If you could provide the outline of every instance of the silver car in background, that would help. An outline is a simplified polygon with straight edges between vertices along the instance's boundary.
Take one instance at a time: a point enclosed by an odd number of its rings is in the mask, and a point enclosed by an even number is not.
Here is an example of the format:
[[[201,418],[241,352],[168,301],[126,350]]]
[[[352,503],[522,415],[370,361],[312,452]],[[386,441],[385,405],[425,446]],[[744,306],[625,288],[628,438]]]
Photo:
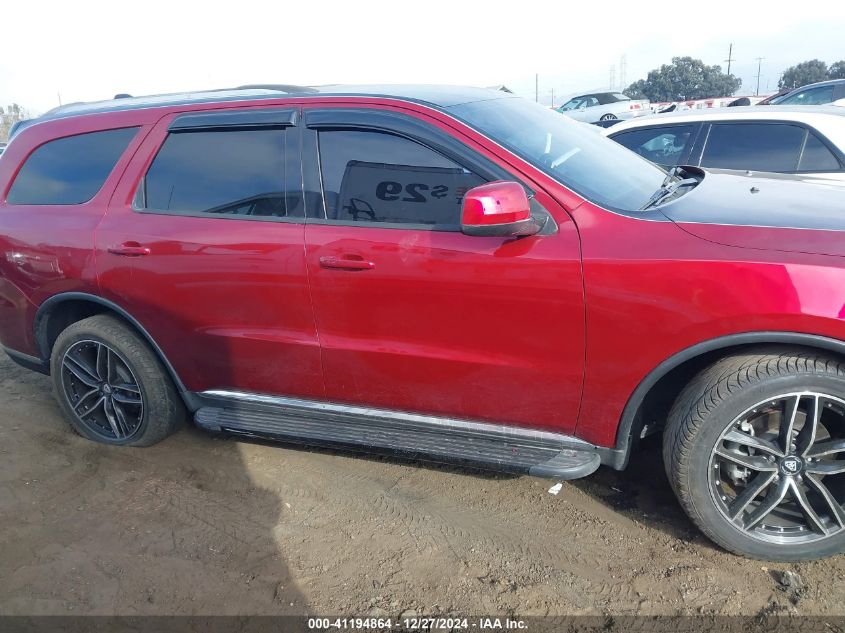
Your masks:
[[[650,114],[649,100],[633,100],[620,92],[596,92],[573,97],[555,110],[578,121],[589,123],[612,120],[625,120]]]
[[[701,166],[705,168],[772,172],[845,181],[845,108],[833,105],[819,106],[787,106],[773,105],[764,107],[754,106],[660,114],[620,123],[601,132],[610,138],[651,161],[667,168],[677,165]]]

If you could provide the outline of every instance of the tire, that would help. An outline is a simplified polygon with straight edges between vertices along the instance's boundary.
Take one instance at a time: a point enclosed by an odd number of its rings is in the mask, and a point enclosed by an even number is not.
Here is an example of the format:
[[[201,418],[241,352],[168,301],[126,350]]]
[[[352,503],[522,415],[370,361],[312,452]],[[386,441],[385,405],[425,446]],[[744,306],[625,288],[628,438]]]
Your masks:
[[[607,113],[607,114],[602,115],[600,119],[602,121],[612,120],[616,120],[618,117],[611,113]]]
[[[768,347],[725,357],[697,375],[683,390],[671,408],[663,440],[663,456],[668,478],[685,512],[707,537],[730,552],[753,558],[785,562],[817,559],[845,551],[845,512],[842,507],[845,490],[845,363],[824,354],[786,348]],[[817,486],[820,481],[828,496]]]
[[[51,356],[51,374],[55,395],[65,417],[74,431],[90,440],[107,444],[141,447],[157,443],[175,431],[185,418],[185,408],[173,382],[157,356],[146,342],[121,319],[107,315],[97,315],[72,324],[60,334],[55,343]]]

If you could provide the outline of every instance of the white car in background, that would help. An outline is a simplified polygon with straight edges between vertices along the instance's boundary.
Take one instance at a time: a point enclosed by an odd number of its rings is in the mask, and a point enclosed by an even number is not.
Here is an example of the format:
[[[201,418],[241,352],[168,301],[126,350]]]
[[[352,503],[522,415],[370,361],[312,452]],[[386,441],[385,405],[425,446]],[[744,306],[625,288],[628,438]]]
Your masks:
[[[773,106],[734,107],[715,110],[660,114],[620,123],[602,132],[610,138],[651,161],[667,168],[677,165],[701,166],[705,168],[773,172],[845,181],[845,108],[837,106]]]
[[[555,110],[575,120],[588,123],[620,119],[624,120],[650,114],[649,100],[633,100],[620,92],[594,92],[573,97]]]

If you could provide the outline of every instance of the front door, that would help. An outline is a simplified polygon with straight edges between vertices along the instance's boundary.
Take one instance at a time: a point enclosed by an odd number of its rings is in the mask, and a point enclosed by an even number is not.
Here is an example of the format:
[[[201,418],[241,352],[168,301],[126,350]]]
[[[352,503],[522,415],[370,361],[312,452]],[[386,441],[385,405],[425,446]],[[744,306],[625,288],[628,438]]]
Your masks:
[[[374,125],[368,126],[367,111],[306,111],[303,152],[307,199],[323,199],[320,205],[310,204],[306,235],[307,264],[321,345],[327,396],[332,401],[448,416],[541,427],[571,433],[576,421],[584,363],[584,309],[578,236],[571,219],[547,196],[538,191],[534,197],[556,218],[557,228],[547,234],[523,238],[470,237],[459,232],[461,199],[465,190],[492,179],[518,179],[467,147],[452,151],[461,142],[417,118],[373,110]]]

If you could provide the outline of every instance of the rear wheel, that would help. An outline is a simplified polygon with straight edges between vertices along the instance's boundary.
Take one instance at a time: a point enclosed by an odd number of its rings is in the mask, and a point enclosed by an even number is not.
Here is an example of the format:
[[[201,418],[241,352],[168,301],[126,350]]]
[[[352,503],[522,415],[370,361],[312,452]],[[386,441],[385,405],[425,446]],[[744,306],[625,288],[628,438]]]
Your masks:
[[[814,353],[774,350],[726,357],[700,374],[686,387],[672,408],[664,438],[664,458],[669,479],[685,511],[708,537],[734,553],[770,560],[791,561],[815,559],[845,550],[845,363]]]
[[[109,315],[98,315],[73,324],[60,334],[54,346],[51,358],[51,372],[55,393],[64,414],[75,431],[86,438],[99,442],[118,445],[147,446],[162,440],[175,430],[185,415],[184,407],[170,377],[150,347],[123,321]]]
[[[601,121],[616,120],[618,117],[611,113],[607,113],[607,114],[602,115],[600,119]]]

